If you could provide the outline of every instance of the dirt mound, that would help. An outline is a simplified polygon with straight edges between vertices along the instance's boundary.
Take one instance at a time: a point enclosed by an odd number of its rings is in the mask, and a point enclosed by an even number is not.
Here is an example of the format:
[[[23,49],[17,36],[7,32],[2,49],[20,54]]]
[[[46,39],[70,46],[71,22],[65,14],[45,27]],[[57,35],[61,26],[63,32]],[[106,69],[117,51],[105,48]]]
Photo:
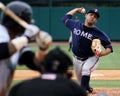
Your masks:
[[[120,80],[120,70],[94,70],[96,71],[92,72],[91,76],[91,80]],[[36,71],[28,70],[16,70],[14,76],[14,80],[22,80],[31,78],[36,77],[40,75],[41,74]],[[76,79],[74,72],[71,70],[69,70],[73,72],[73,76],[72,79]]]
[[[93,93],[87,95],[90,96],[120,96],[120,88],[95,88]]]

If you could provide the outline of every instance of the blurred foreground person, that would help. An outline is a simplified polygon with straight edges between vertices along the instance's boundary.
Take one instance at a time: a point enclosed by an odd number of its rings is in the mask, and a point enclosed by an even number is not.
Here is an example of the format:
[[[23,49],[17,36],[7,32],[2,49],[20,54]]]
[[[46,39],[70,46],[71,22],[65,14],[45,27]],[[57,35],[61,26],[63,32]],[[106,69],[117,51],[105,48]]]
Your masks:
[[[45,57],[43,64],[43,72],[41,76],[41,77],[36,78],[24,81],[14,86],[10,91],[9,96],[87,96],[85,90],[84,90],[76,83],[69,78],[72,76],[70,72],[68,72],[68,67],[72,65],[72,62],[70,58],[58,47],[49,52]]]
[[[9,3],[8,4],[6,7],[18,16],[23,20],[28,23],[28,25],[26,29],[24,28],[12,19],[7,15],[4,13],[3,12],[1,16],[0,33],[0,96],[8,96],[7,93],[8,95],[9,88],[13,79],[13,74],[14,76],[15,69],[18,64],[21,65],[25,65],[34,70],[40,70],[39,67],[35,66],[37,65],[37,62],[35,62],[40,60],[37,60],[41,58],[40,56],[42,55],[42,59],[43,58],[46,52],[46,50],[41,51],[43,50],[40,49],[47,49],[49,47],[47,46],[45,45],[41,43],[41,45],[39,42],[40,51],[39,49],[37,53],[35,53],[33,52],[28,45],[29,42],[31,38],[36,37],[36,35],[41,34],[40,29],[36,26],[32,24],[31,25],[32,15],[32,10],[31,6],[24,2],[18,1],[14,1]],[[40,42],[42,42],[46,39],[42,39],[42,41]],[[46,46],[46,48],[45,47]]]

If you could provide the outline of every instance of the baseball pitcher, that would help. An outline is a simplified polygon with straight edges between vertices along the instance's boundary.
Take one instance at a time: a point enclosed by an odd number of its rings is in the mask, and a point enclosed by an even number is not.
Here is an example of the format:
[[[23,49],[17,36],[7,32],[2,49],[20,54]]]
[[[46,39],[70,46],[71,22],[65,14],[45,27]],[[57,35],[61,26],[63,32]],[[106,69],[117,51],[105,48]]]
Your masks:
[[[72,18],[75,13],[79,13],[81,14],[85,13],[85,9],[82,7],[80,8],[75,8],[68,12],[63,18],[63,22],[66,26],[67,27],[72,31],[72,44],[73,60],[75,73],[79,84],[87,91],[91,93],[92,91],[93,93],[93,88],[89,86],[91,71],[95,70],[98,65],[99,59],[99,57],[107,55],[112,52],[113,52],[113,50],[110,39],[109,38],[104,32],[95,26],[95,22],[96,24],[100,16],[98,9],[90,9],[85,15],[85,21],[83,24],[81,21],[77,22],[73,19]],[[104,46],[104,51],[103,49],[102,51],[100,46],[95,49],[93,46],[94,46],[94,44]],[[94,39],[99,39],[97,44],[95,43],[92,44],[92,43]]]

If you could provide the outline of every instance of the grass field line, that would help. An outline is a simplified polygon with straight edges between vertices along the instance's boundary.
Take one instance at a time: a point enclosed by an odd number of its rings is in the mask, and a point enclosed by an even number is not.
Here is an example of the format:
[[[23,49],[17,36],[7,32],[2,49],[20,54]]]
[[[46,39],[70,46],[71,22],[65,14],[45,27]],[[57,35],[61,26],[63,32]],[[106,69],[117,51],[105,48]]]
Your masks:
[[[95,70],[95,71],[91,73],[91,80],[120,80],[120,70]],[[32,78],[40,76],[40,73],[36,71],[30,70],[16,70],[14,76],[14,80],[23,80]],[[69,70],[73,72],[73,74],[72,79],[76,79],[76,78],[75,74],[73,70]]]

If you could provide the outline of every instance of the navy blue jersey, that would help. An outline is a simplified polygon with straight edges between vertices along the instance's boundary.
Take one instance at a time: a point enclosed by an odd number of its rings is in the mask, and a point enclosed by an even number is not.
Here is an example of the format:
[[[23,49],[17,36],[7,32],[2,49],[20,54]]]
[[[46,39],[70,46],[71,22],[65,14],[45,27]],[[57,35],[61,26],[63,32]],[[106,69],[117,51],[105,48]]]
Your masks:
[[[65,15],[63,18],[63,23],[71,30],[72,34],[72,50],[74,54],[75,55],[79,57],[89,57],[94,55],[94,54],[91,48],[91,44],[93,39],[95,39],[99,38],[101,41],[103,47],[106,48],[110,48],[112,53],[113,49],[112,48],[111,42],[108,36],[103,32],[95,26],[91,28],[86,26],[81,22],[76,22],[76,21],[72,19],[72,15]]]

